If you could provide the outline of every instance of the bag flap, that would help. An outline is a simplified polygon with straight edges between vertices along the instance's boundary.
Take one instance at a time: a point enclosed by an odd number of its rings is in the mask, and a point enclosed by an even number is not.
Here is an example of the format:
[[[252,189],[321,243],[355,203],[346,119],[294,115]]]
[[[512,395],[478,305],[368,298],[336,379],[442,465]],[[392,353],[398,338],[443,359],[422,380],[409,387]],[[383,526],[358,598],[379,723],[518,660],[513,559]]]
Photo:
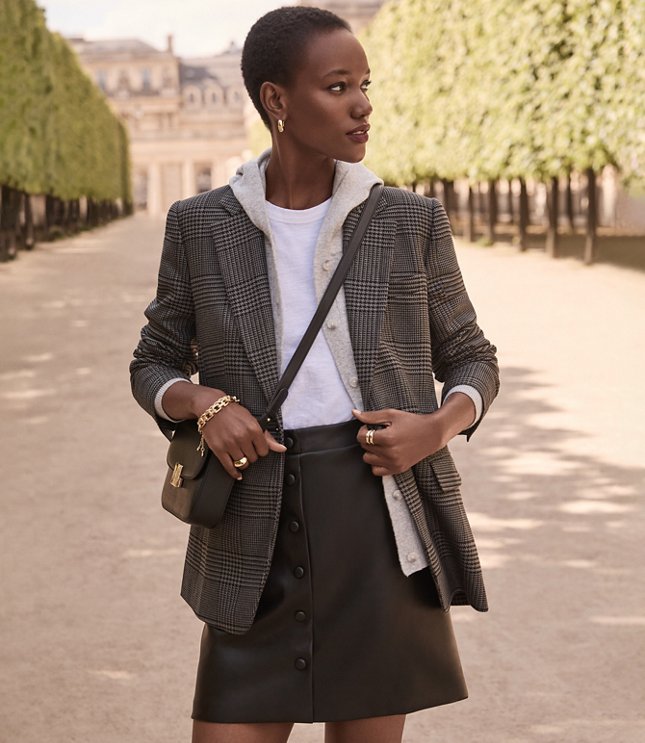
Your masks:
[[[196,421],[190,420],[178,423],[167,453],[167,464],[173,470],[178,463],[182,465],[181,477],[191,479],[195,478],[200,474],[207,462],[210,452],[207,448],[203,457],[198,450],[201,436],[198,432]]]

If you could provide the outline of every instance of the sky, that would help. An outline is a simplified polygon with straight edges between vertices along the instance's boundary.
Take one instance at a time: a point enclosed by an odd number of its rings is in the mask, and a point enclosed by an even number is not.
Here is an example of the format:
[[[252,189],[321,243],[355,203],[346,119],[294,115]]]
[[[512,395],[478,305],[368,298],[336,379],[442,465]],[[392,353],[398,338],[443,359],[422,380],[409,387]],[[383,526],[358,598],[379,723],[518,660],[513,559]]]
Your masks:
[[[273,8],[293,4],[287,0],[91,0],[37,0],[38,5],[45,9],[48,28],[68,36],[82,36],[88,39],[115,38],[138,38],[164,50],[168,33],[174,34],[174,53],[184,57],[213,54],[225,50],[232,40],[241,45],[249,28],[257,18]]]

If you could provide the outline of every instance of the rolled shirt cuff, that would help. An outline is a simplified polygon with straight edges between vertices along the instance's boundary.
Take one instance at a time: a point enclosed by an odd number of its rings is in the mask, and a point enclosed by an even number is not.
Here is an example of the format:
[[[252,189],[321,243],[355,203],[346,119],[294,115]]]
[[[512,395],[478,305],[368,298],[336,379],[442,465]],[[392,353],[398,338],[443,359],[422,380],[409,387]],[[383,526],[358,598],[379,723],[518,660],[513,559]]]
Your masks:
[[[170,386],[180,381],[184,382],[189,381],[184,377],[178,377],[169,380],[162,385],[155,396],[154,405],[155,411],[159,417],[174,423],[181,422],[168,416],[164,410],[162,404],[162,399],[164,394]]]
[[[452,394],[456,392],[460,392],[470,397],[474,405],[475,415],[474,419],[470,425],[466,428],[470,428],[478,422],[482,414],[483,406],[483,400],[481,394],[473,386],[461,384],[463,385],[457,385],[449,390],[446,394],[444,401]]]

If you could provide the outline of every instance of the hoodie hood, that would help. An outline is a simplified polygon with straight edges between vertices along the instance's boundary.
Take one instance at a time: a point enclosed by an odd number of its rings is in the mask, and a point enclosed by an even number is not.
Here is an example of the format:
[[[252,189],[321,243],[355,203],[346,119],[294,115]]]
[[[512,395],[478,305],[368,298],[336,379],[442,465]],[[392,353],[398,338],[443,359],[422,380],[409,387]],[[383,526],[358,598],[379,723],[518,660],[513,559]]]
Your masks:
[[[350,211],[367,199],[371,188],[375,183],[383,183],[381,179],[360,163],[353,164],[337,161],[332,189],[332,201],[322,226],[318,246],[326,244],[342,231],[342,226]],[[235,196],[252,222],[270,238],[270,228],[265,206],[266,196],[266,169],[272,152],[269,148],[257,158],[241,165],[229,183]]]

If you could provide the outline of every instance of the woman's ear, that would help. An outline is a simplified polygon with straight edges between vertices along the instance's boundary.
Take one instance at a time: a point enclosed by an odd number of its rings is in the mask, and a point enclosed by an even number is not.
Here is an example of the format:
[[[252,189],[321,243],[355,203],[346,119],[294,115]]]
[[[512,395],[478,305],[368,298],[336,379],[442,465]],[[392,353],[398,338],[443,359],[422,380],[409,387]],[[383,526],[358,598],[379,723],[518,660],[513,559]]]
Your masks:
[[[284,91],[280,86],[270,82],[264,82],[260,89],[260,99],[264,108],[271,120],[275,122],[280,119],[286,120],[286,109]]]

